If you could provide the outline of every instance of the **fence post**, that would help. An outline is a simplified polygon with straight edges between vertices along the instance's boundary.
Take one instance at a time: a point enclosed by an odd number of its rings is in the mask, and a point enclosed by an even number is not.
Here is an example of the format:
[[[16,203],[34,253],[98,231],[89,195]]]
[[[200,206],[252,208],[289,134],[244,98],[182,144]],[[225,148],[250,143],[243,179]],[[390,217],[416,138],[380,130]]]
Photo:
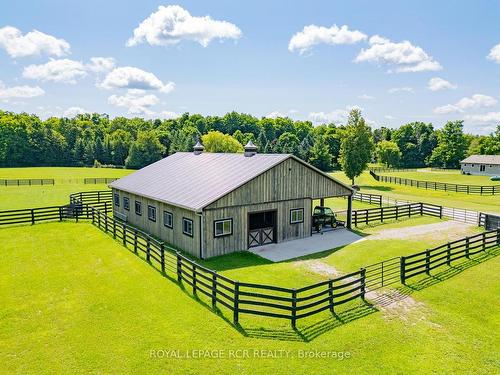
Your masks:
[[[113,237],[116,238],[116,222],[117,221],[113,220]]]
[[[146,261],[149,262],[150,262],[150,238],[148,235],[146,238]]]
[[[398,220],[398,212],[399,214],[398,210],[399,212],[398,207],[400,206],[396,206],[395,208],[396,216],[396,220]]]
[[[447,259],[446,264],[449,266],[451,266],[451,246],[449,242],[447,244]]]
[[[211,295],[212,303],[212,308],[215,309],[216,307],[216,303],[217,279],[217,274],[215,270],[212,274],[212,291]]]
[[[97,192],[98,204],[100,201],[100,191]]]
[[[296,317],[297,293],[295,288],[293,289],[292,290],[292,302],[291,321],[291,325],[294,330],[296,327]]]
[[[108,231],[108,217],[106,211],[104,215],[105,227],[105,233],[109,232]]]
[[[62,207],[59,207],[59,221],[62,221]]]
[[[79,212],[78,207],[75,211],[75,220],[78,224],[78,216]]]
[[[137,250],[137,230],[134,230],[134,253],[138,254],[136,253],[138,252]]]
[[[182,260],[179,253],[177,252],[176,251],[177,267],[177,274],[178,282],[181,283],[182,281]]]
[[[31,209],[31,222],[33,226],[35,223],[34,209]]]
[[[430,275],[430,250],[427,249],[426,251],[425,266],[425,272],[429,277]]]
[[[122,223],[123,235],[123,246],[127,247],[125,246],[127,245],[126,238],[126,232],[127,228],[125,224],[126,223]],[[92,212],[93,214],[93,209]]]
[[[439,206],[439,218],[442,219],[443,210],[443,206]]]
[[[420,215],[423,216],[423,202],[420,202]]]
[[[361,287],[360,292],[361,298],[363,301],[367,301],[365,300],[366,288],[366,270],[365,268],[361,268]]]
[[[406,278],[405,275],[405,259],[406,259],[403,255],[400,259],[400,278],[401,284],[405,285]]]
[[[107,216],[108,210],[108,202],[105,202],[105,207],[104,211]]]
[[[194,263],[192,263],[193,267],[193,272],[192,289],[193,295],[196,295],[197,291],[197,281],[196,277],[197,273],[196,268],[196,264]]]
[[[91,212],[92,220],[92,224],[95,224],[95,211],[93,206],[91,209],[92,214]]]
[[[164,242],[160,243],[160,251],[161,269],[162,273],[165,273],[165,255]]]
[[[468,259],[470,259],[469,241],[469,237],[466,237],[465,242],[465,257]]]
[[[482,250],[485,251],[486,249],[486,237],[485,233],[482,233]]]
[[[334,312],[334,305],[333,288],[333,280],[331,279],[330,278],[328,283],[329,299],[329,308],[331,313],[333,314]]]
[[[239,290],[240,284],[239,286],[239,281],[235,281],[234,297],[233,316],[233,322],[236,326],[238,324],[239,312]]]

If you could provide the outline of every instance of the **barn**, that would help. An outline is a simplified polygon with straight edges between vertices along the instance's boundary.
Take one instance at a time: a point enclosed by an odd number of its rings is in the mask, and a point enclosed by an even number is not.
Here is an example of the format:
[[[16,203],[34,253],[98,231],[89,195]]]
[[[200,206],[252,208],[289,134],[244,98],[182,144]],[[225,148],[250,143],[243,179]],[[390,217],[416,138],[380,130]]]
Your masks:
[[[115,216],[192,255],[203,259],[248,249],[255,246],[292,240],[312,236],[312,211],[313,200],[331,197],[346,197],[348,216],[346,225],[350,228],[353,189],[296,157],[289,154],[259,154],[256,147],[250,142],[245,147],[245,153],[212,153],[204,152],[203,146],[198,143],[194,148],[194,152],[178,152],[143,168],[110,184],[113,191],[113,211]]]

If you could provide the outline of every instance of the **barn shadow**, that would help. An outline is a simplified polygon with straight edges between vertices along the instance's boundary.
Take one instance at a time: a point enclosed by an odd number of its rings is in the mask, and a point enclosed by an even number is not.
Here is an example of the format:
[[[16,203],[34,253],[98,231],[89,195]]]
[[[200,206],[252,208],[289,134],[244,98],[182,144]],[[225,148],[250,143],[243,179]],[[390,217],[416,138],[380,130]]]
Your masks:
[[[363,189],[363,188],[368,190],[372,189],[371,190],[383,191],[384,192],[393,191],[394,189],[393,187],[380,185],[361,185],[360,188]]]

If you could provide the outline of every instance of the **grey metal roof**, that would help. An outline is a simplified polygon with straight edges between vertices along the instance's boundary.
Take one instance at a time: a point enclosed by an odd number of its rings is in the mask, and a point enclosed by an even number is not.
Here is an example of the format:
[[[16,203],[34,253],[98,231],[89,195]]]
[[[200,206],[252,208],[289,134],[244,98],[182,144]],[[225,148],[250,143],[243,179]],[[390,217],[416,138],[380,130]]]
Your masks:
[[[110,187],[188,209],[198,211],[247,182],[285,160],[289,158],[293,158],[342,185],[351,188],[341,183],[292,155],[286,154],[257,154],[251,157],[246,157],[241,153],[209,153],[205,152],[198,155],[190,152],[178,152],[111,183]]]
[[[492,164],[499,165],[500,163],[500,155],[472,155],[461,161],[461,163],[467,163],[486,164]]]

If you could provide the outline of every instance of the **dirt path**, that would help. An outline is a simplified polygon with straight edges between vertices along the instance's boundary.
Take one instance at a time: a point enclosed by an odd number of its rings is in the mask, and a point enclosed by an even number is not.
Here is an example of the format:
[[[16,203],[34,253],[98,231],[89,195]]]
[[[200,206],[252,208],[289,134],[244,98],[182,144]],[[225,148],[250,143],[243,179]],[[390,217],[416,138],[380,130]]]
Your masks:
[[[396,289],[388,289],[386,290],[367,290],[366,298],[380,309],[385,319],[399,319],[406,324],[414,325],[420,322],[426,322],[436,327],[437,325],[429,321],[430,310],[423,303],[418,301]],[[319,260],[306,260],[295,262],[295,266],[304,268],[315,273],[326,277],[335,278],[344,274],[331,266]]]
[[[434,239],[452,240],[457,238],[466,236],[473,233],[472,229],[478,227],[475,225],[462,223],[460,222],[450,220],[444,222],[392,229],[383,229],[377,233],[366,237],[361,240],[401,239],[418,239],[418,237],[425,236],[432,234]]]

